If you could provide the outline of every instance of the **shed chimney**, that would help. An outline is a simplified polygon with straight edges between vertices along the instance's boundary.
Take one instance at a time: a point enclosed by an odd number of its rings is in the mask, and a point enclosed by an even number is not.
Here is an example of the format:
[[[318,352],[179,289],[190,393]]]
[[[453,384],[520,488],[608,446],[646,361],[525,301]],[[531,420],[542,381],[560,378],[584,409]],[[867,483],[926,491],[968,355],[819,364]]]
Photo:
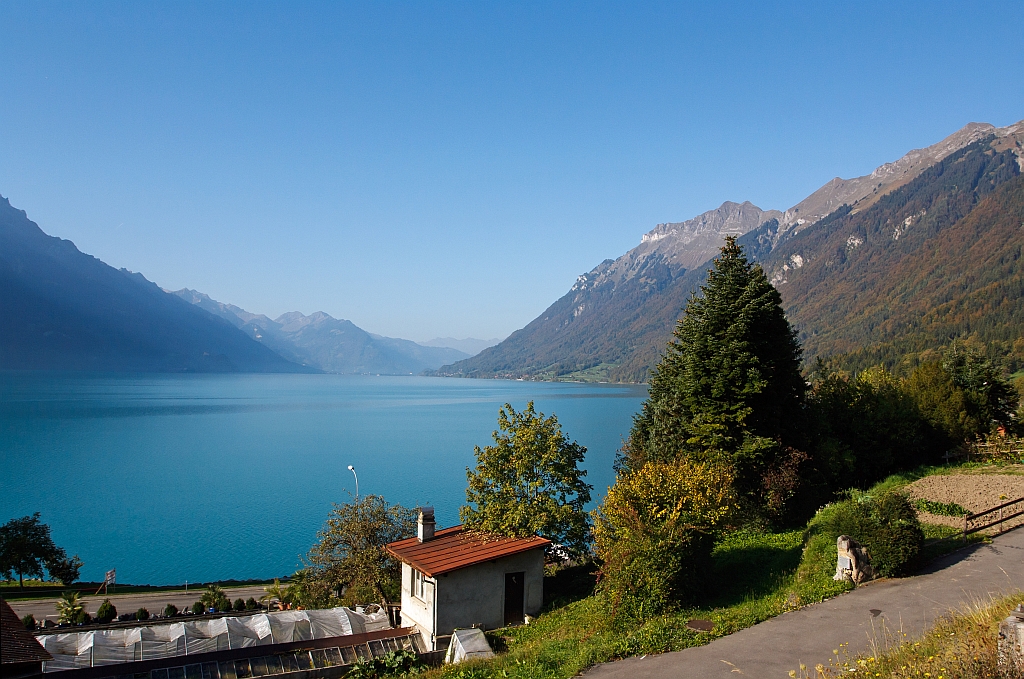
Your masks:
[[[419,508],[419,514],[417,524],[417,536],[420,543],[425,542],[433,539],[435,529],[434,510],[432,506],[424,506]]]

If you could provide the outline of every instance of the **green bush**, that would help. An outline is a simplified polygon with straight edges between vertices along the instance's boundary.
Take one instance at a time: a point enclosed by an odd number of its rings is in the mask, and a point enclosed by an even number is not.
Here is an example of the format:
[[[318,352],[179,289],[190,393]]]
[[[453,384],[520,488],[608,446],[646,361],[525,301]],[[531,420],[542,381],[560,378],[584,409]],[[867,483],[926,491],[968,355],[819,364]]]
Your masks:
[[[149,619],[150,615],[149,611],[143,607],[136,612],[136,619],[139,621],[144,621]]]
[[[96,619],[100,623],[105,624],[114,620],[118,614],[115,606],[111,603],[109,599],[105,599],[98,609]]]
[[[871,564],[877,575],[895,577],[908,574],[915,566],[924,542],[924,535],[912,504],[904,493],[891,489],[876,495],[862,494],[824,508],[808,525],[807,550],[828,555],[832,558],[817,558],[812,561],[820,568],[835,568],[836,540],[841,535],[847,535],[867,548]]]
[[[206,607],[202,602],[198,601],[191,606],[192,613],[196,615],[200,615],[206,612]]]
[[[424,665],[416,653],[405,650],[389,651],[380,657],[367,660],[361,660],[345,675],[347,679],[383,679],[387,677],[398,677],[417,673],[423,669]]]
[[[173,604],[169,602],[165,608],[163,613],[165,617],[176,617],[179,613],[179,609]]]
[[[245,603],[246,610],[255,610],[259,607],[257,602],[254,597],[250,597]]]
[[[598,558],[603,562],[599,578],[599,589],[608,596],[614,611],[625,621],[636,619],[641,620],[681,604],[694,602],[704,591],[706,575],[710,572],[710,560],[716,537],[735,506],[730,466],[713,463],[698,463],[683,459],[673,463],[649,463],[634,471],[620,475],[595,514],[595,545]]]
[[[962,517],[970,513],[967,510],[958,504],[954,503],[945,503],[920,499],[917,499],[912,502],[916,509],[939,516]]]
[[[21,619],[23,626],[28,630],[34,630],[36,627],[36,622],[34,617],[32,614],[28,614]]]
[[[87,612],[83,608],[76,613],[73,617],[72,622],[79,625],[83,624],[87,624],[92,621],[91,615]]]
[[[239,598],[234,601],[233,607],[234,611],[244,611],[246,608],[246,602],[241,598]]]

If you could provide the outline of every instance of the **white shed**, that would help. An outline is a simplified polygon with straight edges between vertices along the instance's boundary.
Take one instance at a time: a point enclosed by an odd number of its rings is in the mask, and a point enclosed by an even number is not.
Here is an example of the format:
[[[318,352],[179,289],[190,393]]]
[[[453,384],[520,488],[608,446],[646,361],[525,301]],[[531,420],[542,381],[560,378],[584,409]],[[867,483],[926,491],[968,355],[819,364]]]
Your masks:
[[[536,616],[541,610],[543,598],[544,550],[551,542],[539,537],[516,539],[466,532],[461,525],[434,532],[433,508],[421,508],[417,536],[389,544],[386,549],[403,563],[401,613],[403,626],[415,626],[420,632],[427,647],[433,650],[445,649],[455,628],[471,628],[492,629],[523,623],[526,615]]]

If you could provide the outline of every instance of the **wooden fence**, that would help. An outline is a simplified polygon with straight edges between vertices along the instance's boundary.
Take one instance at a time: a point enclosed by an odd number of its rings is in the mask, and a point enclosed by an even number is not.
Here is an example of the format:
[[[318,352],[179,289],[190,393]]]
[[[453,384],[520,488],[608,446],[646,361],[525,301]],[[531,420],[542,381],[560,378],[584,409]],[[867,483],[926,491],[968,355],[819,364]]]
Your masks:
[[[1024,515],[1024,497],[1009,501],[981,512],[964,515],[964,527],[960,537],[965,540],[968,535],[1000,525],[1014,518]]]

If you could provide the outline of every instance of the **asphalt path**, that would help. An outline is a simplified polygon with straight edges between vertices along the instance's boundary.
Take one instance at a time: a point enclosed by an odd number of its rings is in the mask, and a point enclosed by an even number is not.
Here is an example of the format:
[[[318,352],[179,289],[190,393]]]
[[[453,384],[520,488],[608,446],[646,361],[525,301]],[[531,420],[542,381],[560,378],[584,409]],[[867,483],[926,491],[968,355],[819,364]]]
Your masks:
[[[86,595],[82,599],[86,609],[90,614],[95,615],[96,611],[105,598],[109,598],[120,614],[131,613],[144,607],[152,614],[161,614],[168,603],[172,603],[181,610],[191,607],[201,596],[205,588],[124,594],[96,595]],[[56,607],[57,598],[7,601],[20,617],[31,613],[38,622],[48,618],[56,622],[57,618]],[[238,598],[247,599],[251,596],[257,600],[266,594],[264,586],[246,586],[234,588],[224,588],[225,594],[233,601]]]
[[[745,677],[782,679],[802,663],[811,669],[818,663],[827,664],[834,649],[847,642],[850,657],[873,650],[872,641],[883,642],[886,635],[920,637],[942,615],[991,598],[1024,589],[1024,529],[1017,529],[993,539],[992,544],[971,546],[936,560],[925,572],[914,577],[873,582],[833,599],[786,613],[703,646],[674,652],[601,664],[585,672],[586,679],[669,679]]]

